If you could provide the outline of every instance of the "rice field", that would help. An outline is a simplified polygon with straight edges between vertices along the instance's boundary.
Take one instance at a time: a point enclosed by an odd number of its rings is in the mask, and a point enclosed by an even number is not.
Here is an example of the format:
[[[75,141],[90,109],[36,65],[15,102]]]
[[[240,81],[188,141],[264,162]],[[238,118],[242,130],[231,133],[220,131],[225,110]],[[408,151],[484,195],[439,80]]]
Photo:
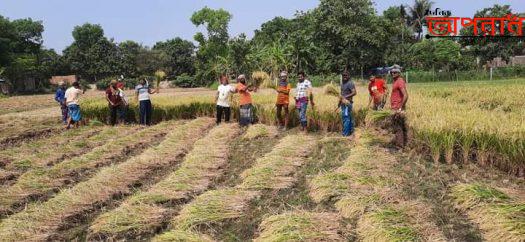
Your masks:
[[[0,117],[0,241],[525,241],[525,181],[522,174],[525,165],[524,152],[525,82],[514,80],[494,83],[482,82],[409,85],[409,107],[406,113],[411,137],[408,147],[402,150],[393,148],[389,129],[391,112],[370,112],[366,107],[368,99],[364,86],[359,85],[354,111],[357,127],[355,140],[339,136],[340,123],[336,98],[320,87],[315,90],[316,107],[309,110],[309,133],[302,133],[295,127],[298,121],[294,109],[289,130],[278,130],[275,125],[275,92],[269,88],[253,94],[258,123],[245,129],[234,123],[216,125],[214,118],[213,90],[161,90],[161,94],[153,96],[155,125],[147,127],[130,124],[112,127],[104,125],[107,106],[100,92],[90,93],[81,105],[89,123],[80,129],[63,130],[54,106],[37,105],[4,110]],[[129,119],[136,118],[136,104],[131,103]],[[18,101],[6,98],[0,104]],[[44,102],[40,96],[33,101]]]

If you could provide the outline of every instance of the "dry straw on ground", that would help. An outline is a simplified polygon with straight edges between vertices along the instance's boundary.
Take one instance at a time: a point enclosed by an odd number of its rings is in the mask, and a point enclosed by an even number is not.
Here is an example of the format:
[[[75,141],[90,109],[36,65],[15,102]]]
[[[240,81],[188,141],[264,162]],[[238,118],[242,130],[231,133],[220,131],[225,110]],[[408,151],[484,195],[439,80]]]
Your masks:
[[[42,167],[35,169],[29,171],[20,176],[16,183],[0,190],[3,195],[0,199],[0,211],[4,213],[10,213],[22,204],[26,203],[29,198],[42,196],[52,193],[55,189],[81,181],[88,177],[91,173],[99,168],[113,163],[127,157],[126,154],[135,150],[140,150],[141,147],[148,147],[151,142],[156,142],[160,135],[164,134],[170,123],[166,123],[138,131],[132,128],[124,129],[118,129],[118,134],[110,132],[113,136],[105,140],[105,144],[94,149],[87,153],[62,162],[50,167]]]
[[[168,122],[165,127],[172,131],[160,145],[151,148],[140,155],[133,157],[125,162],[101,169],[94,177],[71,188],[60,192],[57,196],[42,204],[33,204],[23,211],[11,216],[0,223],[0,237],[7,241],[32,240],[51,240],[60,235],[59,230],[68,228],[67,218],[72,218],[86,212],[96,210],[99,205],[111,202],[117,195],[128,194],[134,184],[149,178],[153,171],[160,169],[165,169],[179,161],[182,156],[188,152],[194,142],[199,138],[199,134],[203,134],[213,123],[213,119],[197,119],[186,124],[178,126],[172,122]]]
[[[317,213],[302,211],[295,211],[271,216],[263,220],[259,227],[260,233],[258,237],[254,241],[260,242],[281,241],[347,241],[339,235],[342,229],[340,226],[339,215],[332,213]]]
[[[205,191],[222,172],[223,168],[227,165],[227,160],[229,152],[227,144],[240,134],[238,124],[224,124],[214,128],[204,137],[196,142],[193,149],[186,157],[178,169],[146,191],[136,193],[116,209],[103,214],[94,221],[90,228],[90,237],[119,238],[146,234],[156,230],[165,221],[168,214],[173,209],[172,205],[181,203]]]
[[[470,184],[460,183],[451,188],[451,195],[457,207],[463,211],[467,212],[468,216],[480,226],[484,239],[488,241],[525,241],[525,203],[516,198],[511,197],[505,193],[497,189],[487,185],[479,184]]]

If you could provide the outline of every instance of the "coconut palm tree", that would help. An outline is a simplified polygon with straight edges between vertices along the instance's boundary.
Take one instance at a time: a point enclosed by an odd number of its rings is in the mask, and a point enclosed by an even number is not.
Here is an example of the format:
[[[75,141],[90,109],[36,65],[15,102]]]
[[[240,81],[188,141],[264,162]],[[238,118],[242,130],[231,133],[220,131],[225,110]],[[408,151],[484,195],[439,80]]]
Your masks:
[[[425,15],[426,11],[431,9],[434,3],[435,2],[433,2],[429,0],[415,0],[414,5],[408,8],[411,16],[411,19],[412,27],[417,34],[417,39],[420,40],[422,36],[423,31],[423,27],[425,24]]]

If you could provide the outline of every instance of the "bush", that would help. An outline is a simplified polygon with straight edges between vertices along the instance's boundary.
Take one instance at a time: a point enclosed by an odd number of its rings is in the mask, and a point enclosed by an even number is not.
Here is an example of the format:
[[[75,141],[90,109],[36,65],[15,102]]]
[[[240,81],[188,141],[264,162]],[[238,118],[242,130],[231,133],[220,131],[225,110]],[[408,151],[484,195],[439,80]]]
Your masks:
[[[178,87],[187,88],[191,87],[195,87],[195,78],[187,74],[183,74],[179,76],[176,79],[171,82],[171,85]]]

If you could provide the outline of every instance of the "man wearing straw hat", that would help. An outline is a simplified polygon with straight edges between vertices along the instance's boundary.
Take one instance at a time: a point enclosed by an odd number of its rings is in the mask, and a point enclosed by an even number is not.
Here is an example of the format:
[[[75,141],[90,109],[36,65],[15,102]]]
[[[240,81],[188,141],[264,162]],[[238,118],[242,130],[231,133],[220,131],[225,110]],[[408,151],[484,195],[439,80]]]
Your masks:
[[[285,129],[288,127],[289,119],[289,96],[291,87],[288,81],[288,74],[286,71],[282,71],[280,74],[279,86],[275,89],[278,93],[276,102],[277,120],[279,125],[279,129]],[[283,120],[282,113],[284,108],[284,118]]]
[[[58,89],[56,90],[55,97],[55,101],[60,105],[61,109],[62,116],[62,120],[64,124],[67,124],[68,114],[68,110],[66,102],[65,94],[66,90],[66,85],[64,81],[60,81],[58,84]]]

